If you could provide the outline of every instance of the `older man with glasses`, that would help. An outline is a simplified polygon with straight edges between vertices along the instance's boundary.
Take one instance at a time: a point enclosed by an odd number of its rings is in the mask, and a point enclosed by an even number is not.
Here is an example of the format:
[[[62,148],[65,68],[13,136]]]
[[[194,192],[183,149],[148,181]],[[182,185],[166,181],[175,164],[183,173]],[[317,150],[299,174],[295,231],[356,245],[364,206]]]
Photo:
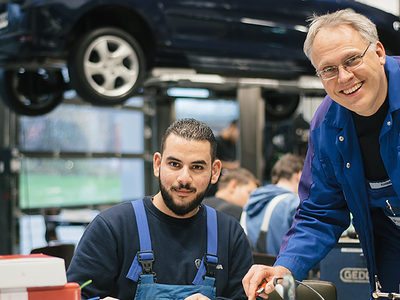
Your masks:
[[[328,95],[324,99],[311,122],[309,147],[301,181],[299,187],[300,204],[296,214],[294,224],[285,237],[277,260],[274,267],[254,265],[242,280],[248,299],[255,299],[255,292],[260,282],[268,281],[263,298],[273,290],[273,277],[281,277],[290,272],[299,280],[305,278],[308,271],[324,257],[337,242],[344,230],[350,225],[350,212],[367,262],[372,292],[375,288],[375,277],[379,280],[383,292],[398,292],[400,280],[400,87],[400,57],[386,57],[384,47],[378,38],[376,26],[364,16],[348,9],[325,15],[313,17],[304,46],[304,51],[312,63]]]

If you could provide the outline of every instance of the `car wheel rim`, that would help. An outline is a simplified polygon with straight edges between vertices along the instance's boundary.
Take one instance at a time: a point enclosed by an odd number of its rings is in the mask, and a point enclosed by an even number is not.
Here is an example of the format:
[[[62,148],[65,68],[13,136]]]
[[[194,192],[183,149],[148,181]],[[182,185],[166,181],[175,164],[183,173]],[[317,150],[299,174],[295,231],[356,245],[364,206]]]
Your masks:
[[[127,93],[134,87],[139,75],[139,61],[136,52],[126,40],[112,35],[98,37],[92,42],[87,49],[84,56],[84,74],[91,88],[99,94],[110,97],[120,97]]]

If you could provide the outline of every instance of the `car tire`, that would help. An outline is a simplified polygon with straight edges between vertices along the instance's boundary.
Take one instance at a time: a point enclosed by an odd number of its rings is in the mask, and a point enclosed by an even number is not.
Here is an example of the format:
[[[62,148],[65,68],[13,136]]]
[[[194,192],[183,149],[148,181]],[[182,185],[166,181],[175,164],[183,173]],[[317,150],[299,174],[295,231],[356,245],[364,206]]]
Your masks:
[[[264,90],[262,93],[262,97],[265,102],[265,114],[266,120],[273,121],[280,121],[285,120],[293,116],[297,109],[299,105],[300,99],[300,95],[298,94],[281,93],[279,92]]]
[[[76,91],[83,99],[83,100],[96,105],[114,105],[123,103],[126,99],[132,96],[140,86],[145,75],[146,66],[143,52],[139,43],[128,33],[120,29],[112,27],[104,27],[89,32],[83,35],[74,46],[68,59],[68,67],[71,84]]]
[[[36,116],[45,114],[51,111],[62,101],[65,88],[65,82],[61,70],[48,70],[44,69],[30,70],[21,69],[0,69],[0,92],[3,102],[13,111],[18,114],[32,116]]]

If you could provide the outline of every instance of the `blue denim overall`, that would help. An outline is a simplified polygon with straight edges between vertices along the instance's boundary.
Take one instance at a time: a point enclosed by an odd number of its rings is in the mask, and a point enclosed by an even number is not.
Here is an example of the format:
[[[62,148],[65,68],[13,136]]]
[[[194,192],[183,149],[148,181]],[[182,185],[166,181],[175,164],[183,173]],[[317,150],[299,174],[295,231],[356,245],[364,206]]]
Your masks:
[[[376,263],[378,273],[378,278],[382,286],[382,291],[389,292],[399,292],[400,276],[400,200],[395,191],[390,180],[383,182],[368,182],[367,187],[369,198],[369,202],[374,231],[374,239]]]
[[[215,298],[216,294],[215,281],[215,272],[218,261],[217,254],[217,221],[216,212],[213,208],[206,206],[207,214],[207,252],[203,258],[200,266],[192,285],[178,285],[160,284],[155,282],[156,274],[151,267],[154,260],[154,255],[152,250],[149,229],[145,210],[142,199],[131,201],[135,212],[138,229],[140,246],[140,251],[138,251],[126,277],[138,283],[134,300],[175,299],[183,299],[196,293],[200,293],[211,299]]]

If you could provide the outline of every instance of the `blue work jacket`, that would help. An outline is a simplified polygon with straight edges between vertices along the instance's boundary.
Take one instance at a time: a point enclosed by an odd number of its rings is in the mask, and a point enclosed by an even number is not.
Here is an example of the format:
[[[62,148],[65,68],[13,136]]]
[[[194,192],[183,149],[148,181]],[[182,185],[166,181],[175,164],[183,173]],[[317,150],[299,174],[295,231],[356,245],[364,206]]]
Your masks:
[[[275,264],[284,266],[291,270],[296,278],[300,280],[306,277],[309,270],[316,264],[334,247],[342,233],[350,224],[350,211],[353,216],[353,222],[358,234],[369,272],[371,289],[374,288],[374,275],[377,274],[375,260],[373,228],[361,154],[355,129],[350,111],[333,101],[330,97],[326,96],[314,116],[310,126],[309,147],[299,188],[300,204],[295,216],[295,221],[283,241],[281,252]],[[388,89],[389,109],[381,130],[379,139],[381,156],[388,175],[393,185],[395,192],[400,196],[400,57],[392,57],[386,56],[385,70],[388,81]],[[394,205],[399,206],[400,202]]]

